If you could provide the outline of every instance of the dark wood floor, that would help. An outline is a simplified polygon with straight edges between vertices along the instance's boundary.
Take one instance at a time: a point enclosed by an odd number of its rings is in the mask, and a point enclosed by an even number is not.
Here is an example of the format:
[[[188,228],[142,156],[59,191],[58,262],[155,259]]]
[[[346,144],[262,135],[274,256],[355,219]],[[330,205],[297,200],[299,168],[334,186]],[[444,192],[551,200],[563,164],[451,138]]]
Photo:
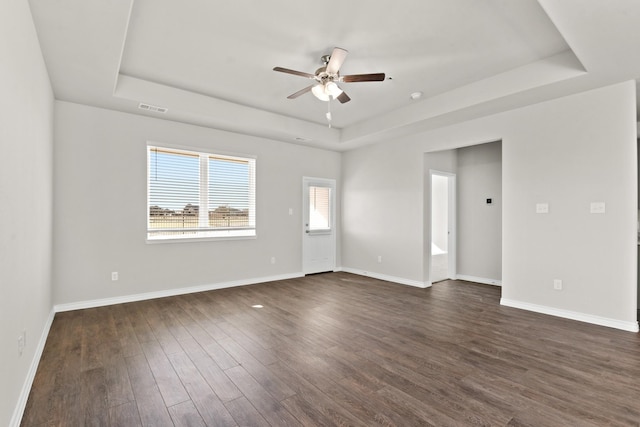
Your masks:
[[[378,425],[417,426],[424,425],[569,426],[640,425],[640,338],[634,334],[499,306],[500,288],[455,281],[442,282],[429,289],[413,288],[342,273],[332,273],[285,281],[57,314],[38,370],[23,419],[22,426],[253,426]]]

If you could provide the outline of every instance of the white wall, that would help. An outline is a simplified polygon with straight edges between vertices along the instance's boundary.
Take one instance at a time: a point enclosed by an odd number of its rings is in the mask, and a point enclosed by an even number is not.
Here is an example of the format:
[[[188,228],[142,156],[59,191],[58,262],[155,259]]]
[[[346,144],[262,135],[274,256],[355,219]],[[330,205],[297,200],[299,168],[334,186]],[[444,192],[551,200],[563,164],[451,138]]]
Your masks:
[[[611,319],[636,322],[636,228],[637,183],[635,105],[635,83],[629,82],[525,109],[532,125],[517,134],[513,126],[503,140],[503,195],[504,199],[503,258],[503,299],[551,307]],[[590,202],[606,202],[606,214],[589,214]],[[550,214],[535,214],[535,205],[540,202],[550,203]],[[553,279],[562,279],[564,284],[563,292],[553,291]],[[526,121],[515,112],[514,119],[522,126]]]
[[[195,286],[214,285],[246,280],[277,277],[301,273],[301,228],[302,176],[334,178],[340,187],[340,153],[332,152],[136,115],[122,113],[64,102],[56,102],[55,140],[54,265],[54,304],[66,304],[163,291]],[[146,145],[148,140],[159,143],[178,144],[199,149],[253,155],[257,156],[257,239],[245,240],[146,244]],[[119,271],[119,281],[111,282],[111,271]],[[271,256],[276,257],[275,265],[270,262]],[[289,208],[293,208],[293,215],[289,215]]]
[[[18,0],[0,1],[0,152],[0,275],[0,380],[0,425],[7,426],[18,422],[26,397],[37,359],[39,340],[47,329],[51,311],[51,253],[52,149],[53,96],[27,2]],[[17,338],[26,329],[26,347],[21,357],[18,353]]]
[[[458,209],[457,236],[458,240],[457,251],[457,274],[488,283],[500,282],[502,277],[502,176],[501,141],[457,149],[457,205]],[[492,198],[492,204],[485,203],[487,198]]]
[[[415,236],[423,233],[424,227],[422,220],[423,216],[422,195],[416,198],[416,194],[422,190],[422,173],[423,161],[422,156],[407,156],[405,150],[395,150],[392,144],[380,144],[352,151],[343,154],[343,188],[349,188],[348,194],[343,192],[342,201],[342,264],[345,269],[360,273],[379,273],[389,277],[407,279],[416,284],[424,283],[422,266],[424,253],[423,240]],[[377,262],[378,256],[382,256],[382,263]]]
[[[428,267],[423,252],[425,237],[423,232],[424,182],[423,153],[502,140],[502,252],[503,302],[524,305],[531,309],[551,311],[569,317],[576,314],[587,320],[629,329],[635,325],[636,291],[636,217],[637,213],[635,83],[632,81],[499,114],[345,153],[343,157],[343,266],[354,269],[377,268],[378,272],[416,281],[424,280]],[[380,265],[371,262],[372,252],[385,249],[396,254]],[[595,201],[606,201],[608,211],[603,215],[589,214],[589,204]],[[550,202],[551,212],[546,215],[535,215],[536,202]],[[564,290],[553,291],[554,278],[564,280]],[[402,222],[396,221],[398,211],[403,213]]]

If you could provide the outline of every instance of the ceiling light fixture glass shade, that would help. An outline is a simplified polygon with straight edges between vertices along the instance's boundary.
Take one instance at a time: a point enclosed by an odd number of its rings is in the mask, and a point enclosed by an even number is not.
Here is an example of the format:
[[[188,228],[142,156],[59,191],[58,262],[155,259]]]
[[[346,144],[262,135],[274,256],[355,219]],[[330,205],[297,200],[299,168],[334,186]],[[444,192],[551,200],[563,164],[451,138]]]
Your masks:
[[[333,82],[330,82],[325,85],[325,91],[328,93],[335,99],[343,93],[343,91],[339,88],[337,84]]]
[[[325,91],[325,86],[321,84],[317,84],[312,88],[312,92],[315,97],[322,101],[329,101],[329,96]]]
[[[324,101],[328,101],[332,98],[334,99],[341,95],[343,91],[341,90],[335,82],[329,82],[325,84],[318,84],[312,88],[312,93],[320,100]]]

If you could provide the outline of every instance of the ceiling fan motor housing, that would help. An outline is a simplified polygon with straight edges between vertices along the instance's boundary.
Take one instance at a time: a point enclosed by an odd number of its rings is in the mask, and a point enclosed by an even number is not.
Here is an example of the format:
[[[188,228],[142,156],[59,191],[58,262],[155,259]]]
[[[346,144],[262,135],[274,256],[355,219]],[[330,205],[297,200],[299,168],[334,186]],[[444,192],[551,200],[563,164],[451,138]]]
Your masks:
[[[339,77],[339,73],[332,75],[326,72],[326,64],[325,66],[318,68],[315,72],[315,76],[316,80],[323,84],[327,83],[331,81],[338,81]]]

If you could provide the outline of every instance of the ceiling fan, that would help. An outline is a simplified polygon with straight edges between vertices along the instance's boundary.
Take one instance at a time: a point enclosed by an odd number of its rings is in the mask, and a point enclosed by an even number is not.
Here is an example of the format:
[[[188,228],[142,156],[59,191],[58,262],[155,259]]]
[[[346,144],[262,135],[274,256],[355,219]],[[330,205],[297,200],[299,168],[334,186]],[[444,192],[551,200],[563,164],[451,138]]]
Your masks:
[[[340,76],[339,71],[348,53],[346,49],[335,47],[330,55],[323,55],[321,59],[323,66],[317,69],[314,74],[289,69],[280,67],[274,67],[274,71],[291,74],[315,80],[313,84],[298,91],[288,96],[287,99],[294,99],[308,92],[312,92],[317,98],[323,101],[329,101],[336,98],[341,104],[350,101],[350,97],[339,87],[337,83],[341,82],[345,83],[375,81],[383,81],[386,73],[360,74]]]

